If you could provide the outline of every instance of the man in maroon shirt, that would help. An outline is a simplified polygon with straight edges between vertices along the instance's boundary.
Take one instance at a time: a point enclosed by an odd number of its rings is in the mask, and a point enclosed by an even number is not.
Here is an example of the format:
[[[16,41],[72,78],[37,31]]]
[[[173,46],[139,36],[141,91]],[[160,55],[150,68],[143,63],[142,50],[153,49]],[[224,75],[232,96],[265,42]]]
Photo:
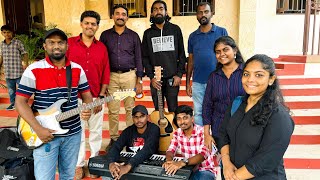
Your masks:
[[[81,21],[82,33],[78,36],[72,37],[68,39],[69,48],[67,54],[68,58],[82,66],[87,77],[90,88],[93,98],[104,98],[110,79],[110,74],[108,53],[106,47],[100,41],[96,40],[94,36],[99,27],[100,16],[97,12],[91,11],[86,11],[82,13],[80,21]],[[103,121],[104,105],[96,107],[93,111],[93,114],[88,122],[89,133],[89,142],[91,157],[97,156],[101,147],[102,141],[102,125]],[[81,121],[82,129],[82,135],[80,148],[77,166],[76,171],[75,179],[82,179],[84,175],[83,167],[85,164],[85,156],[86,152],[85,143],[85,121]],[[91,175],[91,178],[96,178],[96,175]]]
[[[113,94],[112,93],[118,90],[125,89],[136,89],[136,94],[142,94],[142,78],[144,74],[143,70],[141,54],[141,42],[139,37],[137,33],[126,27],[126,23],[128,19],[128,10],[125,6],[121,5],[116,5],[113,9],[112,16],[114,23],[113,28],[107,30],[102,33],[100,37],[100,41],[105,44],[108,50],[110,59],[110,84],[108,88],[109,93]],[[118,139],[119,135],[118,131],[119,121],[120,101],[113,101],[108,103],[109,125],[109,130],[111,140],[105,151],[108,151],[113,143]],[[132,111],[135,102],[133,97],[128,97],[124,100],[124,104],[126,112],[126,123],[127,127],[133,124],[132,117]]]

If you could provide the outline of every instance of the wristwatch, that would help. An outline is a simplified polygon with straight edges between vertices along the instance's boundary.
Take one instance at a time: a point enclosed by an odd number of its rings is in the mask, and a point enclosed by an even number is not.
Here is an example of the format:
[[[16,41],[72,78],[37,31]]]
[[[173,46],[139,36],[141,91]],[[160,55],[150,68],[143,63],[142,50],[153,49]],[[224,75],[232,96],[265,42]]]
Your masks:
[[[185,158],[182,160],[186,165],[187,166],[189,162],[188,159],[189,158]]]
[[[104,99],[105,97],[106,96],[99,95],[99,99]]]

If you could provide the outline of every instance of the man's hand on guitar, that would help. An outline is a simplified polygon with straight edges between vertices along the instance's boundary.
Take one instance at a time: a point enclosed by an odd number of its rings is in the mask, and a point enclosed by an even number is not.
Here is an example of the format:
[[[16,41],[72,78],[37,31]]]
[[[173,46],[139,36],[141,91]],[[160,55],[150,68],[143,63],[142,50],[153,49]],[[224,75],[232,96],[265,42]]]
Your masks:
[[[89,119],[91,116],[91,110],[83,110],[82,109],[81,114],[80,116],[81,120],[85,120],[85,121],[89,120]]]
[[[179,86],[181,82],[181,78],[177,76],[173,76],[173,81],[174,79],[172,87],[173,86]]]
[[[96,106],[93,110],[94,115],[95,114],[99,113],[102,109],[102,105],[98,106]],[[89,116],[89,118],[90,118],[90,117]]]
[[[39,128],[39,129],[35,131],[40,140],[44,143],[46,143],[52,140],[55,137],[51,134],[55,132],[56,131],[46,128],[43,127]]]
[[[143,85],[139,83],[136,83],[135,90],[136,88],[136,93],[137,95],[142,94]]]
[[[152,85],[155,89],[160,90],[162,85],[160,85],[162,84],[155,79],[157,78],[153,78],[151,81]]]

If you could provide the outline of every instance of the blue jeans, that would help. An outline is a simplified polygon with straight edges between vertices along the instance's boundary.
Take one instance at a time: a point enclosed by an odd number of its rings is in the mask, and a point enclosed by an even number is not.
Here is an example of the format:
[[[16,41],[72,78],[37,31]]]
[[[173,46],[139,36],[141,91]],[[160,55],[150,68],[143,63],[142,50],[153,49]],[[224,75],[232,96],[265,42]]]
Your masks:
[[[191,178],[193,180],[214,180],[216,179],[214,174],[210,171],[202,171],[196,170],[193,174]]]
[[[195,124],[202,126],[203,126],[202,111],[203,98],[204,98],[206,88],[207,84],[198,83],[196,82],[192,82],[192,96],[194,108],[194,120]]]
[[[34,170],[35,176],[37,180],[55,180],[56,167],[58,163],[59,177],[60,180],[73,180],[74,178],[76,165],[80,146],[81,134],[82,133],[78,133],[73,135],[64,137],[56,137],[51,141],[49,143],[45,144],[38,148],[33,150],[34,164]]]
[[[15,103],[16,91],[17,88],[16,87],[20,82],[21,78],[22,77],[15,79],[10,79],[6,78],[6,82],[8,89],[8,91],[10,99],[10,103],[13,104]]]

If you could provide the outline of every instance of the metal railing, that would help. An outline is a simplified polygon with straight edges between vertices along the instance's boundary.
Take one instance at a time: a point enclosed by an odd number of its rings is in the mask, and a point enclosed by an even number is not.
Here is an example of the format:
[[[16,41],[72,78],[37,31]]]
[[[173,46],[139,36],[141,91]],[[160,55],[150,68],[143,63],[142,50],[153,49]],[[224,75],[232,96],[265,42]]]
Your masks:
[[[320,27],[316,27],[317,17],[320,10],[320,0],[306,0],[305,20],[304,26],[303,45],[303,55],[307,55],[308,53],[308,48],[310,37],[309,33],[310,29],[310,19],[312,15],[313,17],[312,31],[311,44],[311,55],[315,54],[314,53],[314,49],[316,45],[315,41],[316,37],[316,33],[319,33],[318,40],[317,48],[318,46],[317,54],[320,55]]]

